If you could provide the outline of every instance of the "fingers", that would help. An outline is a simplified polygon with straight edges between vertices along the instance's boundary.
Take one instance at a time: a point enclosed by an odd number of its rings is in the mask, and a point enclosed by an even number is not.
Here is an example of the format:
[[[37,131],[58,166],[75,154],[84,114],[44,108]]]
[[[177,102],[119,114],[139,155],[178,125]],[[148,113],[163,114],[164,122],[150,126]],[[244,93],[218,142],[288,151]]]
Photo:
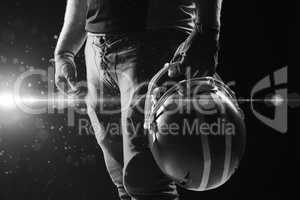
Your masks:
[[[66,62],[62,65],[56,65],[56,72],[55,79],[56,85],[59,91],[68,95],[72,94],[76,94],[78,92],[77,81],[77,73],[75,65],[75,63],[71,62]]]
[[[78,91],[78,89],[77,84],[73,78],[71,78],[63,76],[58,76],[56,79],[56,85],[59,91],[68,95],[72,94],[76,94]]]
[[[169,77],[171,78],[175,78],[181,75],[182,71],[181,73],[181,67],[182,63],[181,62],[177,62],[175,63],[167,63],[166,62],[165,67],[169,67],[168,74]]]
[[[67,83],[68,93],[73,93],[77,91],[78,90],[76,78],[76,74],[69,74],[69,73],[65,75]]]
[[[68,89],[67,94],[76,94],[80,91],[79,90],[77,86],[77,83],[73,81],[67,80],[68,81],[68,85],[69,91]]]

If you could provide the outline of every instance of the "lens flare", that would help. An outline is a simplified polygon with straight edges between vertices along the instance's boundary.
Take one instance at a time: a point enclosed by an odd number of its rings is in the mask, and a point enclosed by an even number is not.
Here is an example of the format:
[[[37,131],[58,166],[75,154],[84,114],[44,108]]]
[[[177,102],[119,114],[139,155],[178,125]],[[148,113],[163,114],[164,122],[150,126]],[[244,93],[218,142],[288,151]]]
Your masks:
[[[13,94],[6,92],[1,94],[0,95],[0,107],[4,109],[12,109],[16,107],[15,99]]]
[[[270,101],[271,101],[271,102],[274,106],[278,106],[282,105],[282,104],[284,101],[283,97],[279,95],[276,95],[272,96],[272,97]]]

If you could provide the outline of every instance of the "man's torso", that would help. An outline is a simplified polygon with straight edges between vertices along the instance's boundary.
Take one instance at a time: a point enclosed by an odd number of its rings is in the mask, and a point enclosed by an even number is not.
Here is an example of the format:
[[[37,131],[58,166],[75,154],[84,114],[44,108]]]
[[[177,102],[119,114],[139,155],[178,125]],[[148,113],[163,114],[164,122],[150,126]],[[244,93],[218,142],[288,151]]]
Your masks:
[[[136,32],[148,30],[165,29],[175,29],[190,32],[193,28],[195,17],[195,5],[192,0],[88,0],[89,8],[87,18],[86,29],[88,32],[101,33],[113,33]]]

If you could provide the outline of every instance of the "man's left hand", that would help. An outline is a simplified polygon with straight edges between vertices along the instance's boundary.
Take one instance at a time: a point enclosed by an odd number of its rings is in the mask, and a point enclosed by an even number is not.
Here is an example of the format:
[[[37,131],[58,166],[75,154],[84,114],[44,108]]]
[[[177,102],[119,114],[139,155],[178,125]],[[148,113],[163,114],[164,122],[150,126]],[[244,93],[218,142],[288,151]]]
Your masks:
[[[180,64],[176,66],[170,68],[168,73],[169,77],[174,78],[182,74],[187,75],[188,68],[190,72],[189,72],[192,77],[199,76],[212,76],[215,72],[216,67],[217,63],[218,43],[218,32],[210,30],[204,33],[196,30],[191,33],[189,37],[179,46],[171,62],[179,62]]]

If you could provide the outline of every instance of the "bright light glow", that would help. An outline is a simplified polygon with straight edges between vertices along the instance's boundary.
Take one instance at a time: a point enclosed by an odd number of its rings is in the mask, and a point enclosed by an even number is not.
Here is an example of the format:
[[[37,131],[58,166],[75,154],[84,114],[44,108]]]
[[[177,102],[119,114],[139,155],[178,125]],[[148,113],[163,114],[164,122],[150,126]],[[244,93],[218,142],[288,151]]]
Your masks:
[[[23,98],[19,98],[16,102],[18,102],[19,106],[21,104],[35,104],[43,102],[43,99],[42,99],[35,97],[21,97]]]
[[[0,94],[0,107],[4,108],[5,109],[12,109],[16,107],[15,99],[13,94],[9,93],[4,93]]]
[[[284,99],[279,95],[274,95],[271,99],[272,104],[275,106],[280,106],[284,101]]]
[[[0,109],[11,110],[17,109],[17,108],[22,110],[22,106],[53,106],[62,109],[69,107],[75,106],[75,104],[79,103],[83,103],[85,102],[84,98],[69,97],[65,95],[59,94],[58,93],[53,95],[53,96],[47,98],[43,98],[34,96],[27,96],[19,97],[21,96],[16,96],[11,92],[0,92]]]

